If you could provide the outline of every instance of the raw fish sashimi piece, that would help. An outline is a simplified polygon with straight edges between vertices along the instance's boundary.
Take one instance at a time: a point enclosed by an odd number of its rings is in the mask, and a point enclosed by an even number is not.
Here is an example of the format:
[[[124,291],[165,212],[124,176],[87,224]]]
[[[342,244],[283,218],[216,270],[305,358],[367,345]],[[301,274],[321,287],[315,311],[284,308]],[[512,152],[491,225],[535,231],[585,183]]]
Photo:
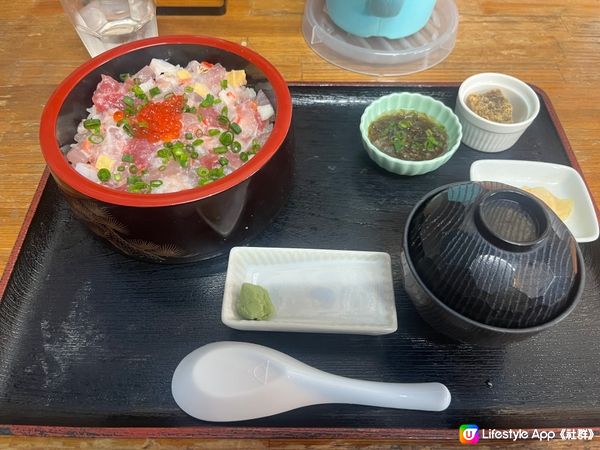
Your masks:
[[[122,99],[126,92],[124,85],[110,77],[105,74],[101,75],[101,80],[96,89],[92,97],[92,100],[98,112],[103,112],[112,109],[116,109],[122,107]]]

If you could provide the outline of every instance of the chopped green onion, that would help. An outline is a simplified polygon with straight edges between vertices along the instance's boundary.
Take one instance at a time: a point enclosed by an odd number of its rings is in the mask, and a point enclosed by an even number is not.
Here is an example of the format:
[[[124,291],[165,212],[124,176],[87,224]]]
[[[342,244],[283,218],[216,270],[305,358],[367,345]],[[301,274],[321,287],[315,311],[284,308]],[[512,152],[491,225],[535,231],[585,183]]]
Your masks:
[[[241,143],[238,141],[234,141],[231,145],[231,149],[233,153],[238,153],[241,151],[242,147]]]
[[[221,110],[221,115],[226,116],[228,115],[228,108],[227,106],[223,106],[223,108]]]
[[[166,148],[162,148],[157,151],[156,155],[161,158],[168,158],[170,155],[170,150]]]
[[[125,166],[121,165],[117,167],[117,171],[121,172],[125,171]]]
[[[131,174],[135,174],[139,171],[138,170],[137,166],[136,166],[132,164],[132,165],[129,166],[129,171]]]
[[[127,179],[127,183],[128,185],[132,185],[136,183],[141,181],[141,177],[137,176],[129,176]]]
[[[215,100],[214,98],[213,105],[216,104],[220,104],[222,102],[220,98],[216,98]]]
[[[230,125],[231,131],[236,134],[240,134],[242,130],[239,124],[235,123],[236,122],[231,122]]]
[[[245,162],[248,161],[249,157],[248,153],[246,152],[240,152],[239,156],[241,161]]]
[[[122,102],[127,106],[132,107],[134,106],[134,102],[133,98],[129,97],[130,96],[125,96],[124,98],[123,96]]]
[[[199,157],[199,153],[195,151],[193,151],[190,153],[190,157],[193,159],[197,159]]]
[[[151,180],[150,182],[150,186],[153,187],[158,187],[162,185],[163,183],[163,181],[159,179],[155,179],[157,180]]]
[[[197,117],[199,122],[202,122],[203,121],[203,117],[202,114],[198,114]]]
[[[149,93],[151,97],[155,97],[155,96],[160,94],[160,92],[161,92],[159,88],[155,86],[149,90]]]
[[[83,123],[84,128],[88,130],[94,131],[99,129],[101,125],[101,123],[100,119],[85,119]]]
[[[121,73],[119,76],[120,80],[123,81],[124,81],[130,77],[130,74],[128,73]]]
[[[124,154],[121,160],[124,162],[130,162],[130,163],[134,161],[134,159],[132,155],[128,154]]]
[[[251,146],[251,152],[255,154],[256,153],[260,150],[261,146],[262,145],[255,140],[253,140]]]
[[[210,169],[209,175],[211,179],[215,180],[223,176],[224,175],[224,171],[223,167],[218,167],[216,168]]]
[[[170,142],[165,142],[164,145],[166,148],[172,148],[174,144],[172,143],[174,142],[168,141]]]
[[[161,171],[167,170],[166,169],[166,165],[162,165],[160,166],[159,166],[158,170]]]
[[[199,146],[203,144],[204,143],[203,139],[197,139],[192,142],[193,147],[194,146]]]
[[[226,147],[222,146],[218,146],[218,147],[213,148],[213,152],[217,154],[223,154],[227,152],[228,151]]]
[[[133,130],[130,124],[129,123],[125,123],[123,126],[123,130],[130,136],[132,137],[134,133],[133,134]]]
[[[149,189],[148,188],[148,184],[142,181],[138,181],[129,186],[129,191],[134,192],[136,192]]]
[[[200,106],[205,108],[213,106],[215,102],[215,99],[213,95],[209,93],[210,94],[207,94],[203,101],[200,104]]]
[[[143,100],[147,99],[147,97],[143,90],[139,85],[135,84],[132,88],[132,91],[136,97]]]
[[[228,146],[232,144],[234,140],[234,138],[233,133],[232,133],[228,131],[223,133],[219,136],[219,140],[224,146]]]
[[[196,169],[196,173],[201,177],[205,177],[209,175],[209,169],[205,167],[200,167]]]
[[[121,181],[122,175],[119,173],[117,173],[113,175],[114,180],[118,182]]]
[[[224,126],[225,127],[229,126],[230,122],[230,121],[227,116],[223,115],[219,115],[217,119],[220,125]]]
[[[138,77],[137,77],[133,79],[134,84],[137,85],[141,84],[141,79]]]
[[[109,170],[105,168],[102,168],[97,172],[97,176],[99,180],[103,182],[107,182],[111,178],[111,174]]]
[[[192,134],[194,133],[189,132],[185,133],[185,138],[189,140],[193,139],[194,135]]]
[[[184,112],[187,113],[196,113],[196,107],[185,105],[183,109]]]
[[[218,129],[213,129],[215,128],[208,130],[208,134],[211,136],[215,136],[221,133],[222,132]]]
[[[174,96],[175,95],[171,92],[166,94],[165,94],[163,98],[165,99],[165,100]]]
[[[225,157],[220,157],[219,160],[218,160],[221,166],[225,166],[229,164],[229,160]]]
[[[221,80],[220,84],[222,89],[226,89],[228,85],[228,83],[227,79],[223,79],[225,80]]]
[[[188,162],[189,158],[188,154],[181,148],[175,148],[177,149],[173,149],[174,160],[178,161],[182,168],[183,167],[187,167]]]
[[[140,127],[143,128],[148,128],[148,123],[145,121],[140,121],[136,124]]]
[[[103,142],[104,138],[101,134],[93,134],[88,137],[88,141],[92,143],[93,144],[99,144]]]
[[[184,92],[188,93],[192,93],[194,90],[193,86],[187,86],[184,88]]]

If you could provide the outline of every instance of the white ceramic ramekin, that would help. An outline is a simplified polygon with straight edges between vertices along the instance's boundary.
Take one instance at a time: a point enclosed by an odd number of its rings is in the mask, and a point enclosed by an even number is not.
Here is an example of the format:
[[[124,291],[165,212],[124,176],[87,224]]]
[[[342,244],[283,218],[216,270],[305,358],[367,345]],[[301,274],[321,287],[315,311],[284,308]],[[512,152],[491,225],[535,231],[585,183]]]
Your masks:
[[[479,73],[468,78],[460,85],[455,111],[463,127],[462,142],[473,149],[485,152],[498,152],[509,149],[515,144],[539,113],[540,105],[538,96],[527,84],[511,76],[497,73]],[[513,123],[500,123],[491,121],[479,116],[466,105],[466,100],[469,95],[475,93],[481,93],[498,87],[510,101],[513,108]]]

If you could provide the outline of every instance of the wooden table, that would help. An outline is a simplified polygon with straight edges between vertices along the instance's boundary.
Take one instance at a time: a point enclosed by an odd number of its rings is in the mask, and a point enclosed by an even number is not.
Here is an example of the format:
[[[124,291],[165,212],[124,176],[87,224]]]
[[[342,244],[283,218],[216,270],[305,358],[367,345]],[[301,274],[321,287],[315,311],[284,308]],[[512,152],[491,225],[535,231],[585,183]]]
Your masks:
[[[304,4],[301,0],[230,0],[224,16],[162,16],[158,18],[160,34],[205,34],[243,43],[265,56],[280,70],[288,81],[378,81],[459,82],[473,73],[491,71],[507,73],[540,87],[549,95],[579,162],[593,196],[600,200],[600,53],[600,0],[533,0],[526,2],[514,0],[457,0],[460,14],[460,26],[455,49],[445,61],[430,70],[403,77],[376,78],[345,71],[323,60],[306,45],[300,29]],[[89,56],[57,0],[26,0],[19,2],[0,0],[0,68],[0,268],[4,268],[45,165],[38,144],[39,119],[45,102],[58,83]],[[149,440],[141,439],[118,440],[9,437],[0,438],[0,448],[212,448],[325,448],[336,447],[387,448],[399,443],[356,441],[270,441],[266,440],[236,441]],[[553,447],[563,447],[565,442],[553,441]]]

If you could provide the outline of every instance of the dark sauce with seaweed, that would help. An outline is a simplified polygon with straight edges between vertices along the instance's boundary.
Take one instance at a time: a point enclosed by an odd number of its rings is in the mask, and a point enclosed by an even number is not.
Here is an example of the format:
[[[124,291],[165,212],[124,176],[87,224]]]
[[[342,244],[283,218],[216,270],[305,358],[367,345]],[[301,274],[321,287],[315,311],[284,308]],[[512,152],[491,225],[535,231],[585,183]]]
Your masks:
[[[394,113],[382,116],[370,124],[368,130],[368,137],[371,143],[381,151],[391,156],[399,159],[416,161],[429,160],[441,155],[447,148],[448,137],[445,127],[424,113],[410,110],[400,110]]]

